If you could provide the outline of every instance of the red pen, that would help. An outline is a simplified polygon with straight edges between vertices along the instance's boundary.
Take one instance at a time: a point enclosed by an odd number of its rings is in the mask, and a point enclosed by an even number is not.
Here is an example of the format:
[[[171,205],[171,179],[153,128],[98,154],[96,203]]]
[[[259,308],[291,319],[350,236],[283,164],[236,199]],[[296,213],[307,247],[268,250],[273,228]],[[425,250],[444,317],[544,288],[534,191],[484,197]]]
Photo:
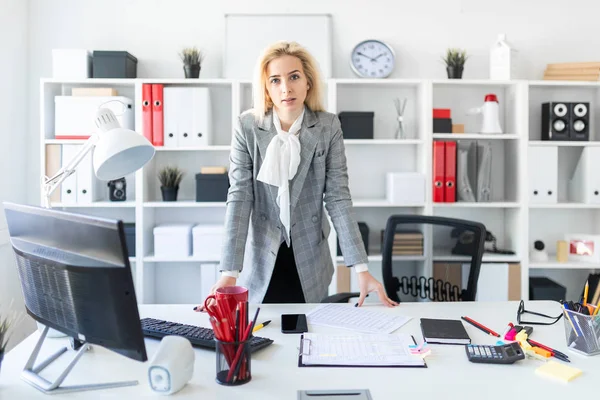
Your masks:
[[[461,316],[463,317],[460,318],[481,330],[491,335],[496,337],[500,337],[500,335],[494,331],[475,321],[468,317]]]

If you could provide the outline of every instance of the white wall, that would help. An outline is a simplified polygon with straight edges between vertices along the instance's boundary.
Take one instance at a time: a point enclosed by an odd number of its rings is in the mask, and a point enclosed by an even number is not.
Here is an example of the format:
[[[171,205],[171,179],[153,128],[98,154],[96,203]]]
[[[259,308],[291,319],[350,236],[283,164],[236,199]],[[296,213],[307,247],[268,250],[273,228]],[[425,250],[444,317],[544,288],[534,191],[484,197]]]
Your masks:
[[[93,49],[124,49],[138,57],[138,77],[182,77],[183,72],[177,54],[183,46],[197,45],[208,52],[200,77],[220,77],[224,37],[224,13],[330,13],[333,21],[333,71],[336,78],[354,77],[347,60],[352,47],[364,38],[378,38],[386,41],[394,47],[399,63],[391,78],[445,78],[445,68],[440,58],[447,47],[463,47],[471,54],[463,78],[488,78],[488,50],[498,33],[504,32],[519,51],[523,78],[538,79],[542,77],[545,64],[551,62],[600,60],[600,38],[596,33],[600,3],[595,0],[583,0],[566,4],[563,0],[507,0],[500,2],[473,0],[369,0],[305,0],[298,2],[263,0],[229,0],[209,1],[187,0],[30,0],[30,122],[30,144],[28,182],[37,182],[39,167],[38,151],[39,131],[39,78],[52,76],[51,48],[70,47]],[[29,185],[29,200],[39,202],[39,188],[35,185]],[[273,40],[278,39],[277,32],[273,32]]]
[[[2,57],[0,64],[0,74],[2,78],[0,104],[0,201],[26,202],[29,187],[24,183],[27,176],[27,163],[37,151],[37,144],[31,142],[27,146],[28,128],[28,117],[27,98],[29,81],[27,73],[28,67],[28,0],[0,0],[0,53]],[[0,310],[5,309],[13,298],[14,300],[13,308],[24,311],[21,291],[16,270],[14,253],[9,245],[3,209],[0,205]],[[27,318],[16,330],[9,349],[33,330],[34,324]]]

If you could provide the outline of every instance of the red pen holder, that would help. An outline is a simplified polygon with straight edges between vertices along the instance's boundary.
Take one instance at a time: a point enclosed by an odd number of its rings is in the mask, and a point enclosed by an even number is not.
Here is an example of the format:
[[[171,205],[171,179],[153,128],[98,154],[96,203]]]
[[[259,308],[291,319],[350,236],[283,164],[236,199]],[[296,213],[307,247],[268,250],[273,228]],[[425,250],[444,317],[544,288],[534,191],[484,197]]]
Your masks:
[[[246,341],[236,342],[226,342],[215,339],[216,345],[216,379],[217,383],[228,386],[240,385],[251,381],[251,353],[250,342],[252,335]]]

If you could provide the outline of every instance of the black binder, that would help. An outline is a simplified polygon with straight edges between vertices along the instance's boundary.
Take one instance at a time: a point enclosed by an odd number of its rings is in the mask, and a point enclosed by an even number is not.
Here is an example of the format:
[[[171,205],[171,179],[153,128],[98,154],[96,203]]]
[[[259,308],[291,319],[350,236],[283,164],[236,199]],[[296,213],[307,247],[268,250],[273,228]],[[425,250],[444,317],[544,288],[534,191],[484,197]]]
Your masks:
[[[464,326],[460,320],[442,319],[433,319],[421,318],[420,321],[424,340],[428,343],[447,344],[457,344],[462,345],[471,343],[471,340]]]

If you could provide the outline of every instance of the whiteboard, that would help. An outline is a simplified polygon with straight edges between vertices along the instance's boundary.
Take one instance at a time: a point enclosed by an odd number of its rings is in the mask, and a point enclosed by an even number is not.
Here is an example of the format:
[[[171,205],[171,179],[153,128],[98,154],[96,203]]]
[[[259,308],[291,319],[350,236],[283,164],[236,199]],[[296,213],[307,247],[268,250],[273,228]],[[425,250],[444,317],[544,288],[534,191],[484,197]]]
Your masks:
[[[307,49],[317,61],[324,80],[332,76],[331,14],[225,14],[225,52],[223,66],[223,77],[231,79],[252,79],[256,61],[264,49],[269,45],[280,40],[295,41]]]

